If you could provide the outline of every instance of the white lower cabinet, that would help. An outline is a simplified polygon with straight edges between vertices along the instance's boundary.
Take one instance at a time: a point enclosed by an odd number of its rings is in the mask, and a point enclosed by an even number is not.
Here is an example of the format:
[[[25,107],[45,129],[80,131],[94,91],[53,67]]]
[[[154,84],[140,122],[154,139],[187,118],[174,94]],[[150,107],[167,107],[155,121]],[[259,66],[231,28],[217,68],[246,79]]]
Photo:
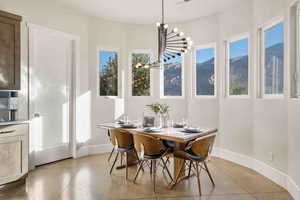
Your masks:
[[[17,125],[0,126],[0,185],[1,185],[16,181],[26,175],[28,171],[28,151],[29,147],[28,142],[28,136],[29,128],[28,124],[19,124]]]

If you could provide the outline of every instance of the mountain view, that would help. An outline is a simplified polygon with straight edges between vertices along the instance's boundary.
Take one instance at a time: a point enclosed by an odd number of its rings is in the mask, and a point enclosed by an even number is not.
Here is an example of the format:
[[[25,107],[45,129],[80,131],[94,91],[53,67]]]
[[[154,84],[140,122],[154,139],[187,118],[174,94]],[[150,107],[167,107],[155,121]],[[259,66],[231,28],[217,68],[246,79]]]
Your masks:
[[[181,96],[182,94],[182,89],[181,70],[182,70],[180,62],[174,62],[176,63],[165,64],[164,67],[164,95],[167,96]]]
[[[276,44],[266,49],[265,56],[266,67],[265,68],[265,94],[277,94],[283,92],[283,43],[280,44]],[[248,94],[248,68],[246,67],[248,63],[248,56],[241,56],[230,60],[231,67],[230,68],[230,95],[241,94]],[[197,77],[196,81],[197,87],[197,95],[214,95],[214,58],[201,63],[197,63],[197,71],[196,69]],[[170,63],[165,64],[164,77],[164,96],[182,96],[182,91],[181,62]],[[102,68],[102,76],[100,76],[100,95],[117,95],[117,77],[114,75],[117,70],[117,56],[113,57],[109,57]],[[141,82],[147,88],[136,87],[137,91],[133,93],[139,94],[139,90],[144,91],[148,91],[148,84]],[[146,74],[140,73],[142,74],[135,74],[134,79],[142,76],[142,80]]]
[[[272,46],[266,50],[266,54],[264,55],[266,56],[265,61],[266,66],[265,69],[265,94],[279,94],[283,93],[284,71],[283,65],[284,59],[283,49],[284,51],[283,43],[281,43]]]
[[[266,83],[265,90],[267,94],[272,92],[279,93],[283,91],[283,42],[272,46],[266,49],[266,71],[265,76]],[[242,94],[247,93],[248,87],[247,88],[248,76],[248,68],[246,67],[248,62],[248,56],[242,56],[230,60],[231,65],[231,69],[230,73],[232,82],[231,83],[231,94]],[[214,88],[210,81],[211,77],[214,73],[213,69],[214,59],[211,59],[207,61],[202,63],[197,63],[197,78],[196,82],[198,87],[197,88],[197,94],[213,94]]]

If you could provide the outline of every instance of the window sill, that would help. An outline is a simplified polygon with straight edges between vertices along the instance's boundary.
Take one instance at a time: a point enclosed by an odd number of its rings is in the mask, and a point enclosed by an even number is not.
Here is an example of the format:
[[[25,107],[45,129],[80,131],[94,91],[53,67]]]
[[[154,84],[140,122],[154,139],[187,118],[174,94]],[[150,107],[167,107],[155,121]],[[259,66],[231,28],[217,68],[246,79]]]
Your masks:
[[[225,97],[228,99],[250,99],[250,95],[229,95]]]
[[[186,98],[183,96],[161,96],[160,99],[175,99],[176,101],[176,99],[180,100],[184,100]]]

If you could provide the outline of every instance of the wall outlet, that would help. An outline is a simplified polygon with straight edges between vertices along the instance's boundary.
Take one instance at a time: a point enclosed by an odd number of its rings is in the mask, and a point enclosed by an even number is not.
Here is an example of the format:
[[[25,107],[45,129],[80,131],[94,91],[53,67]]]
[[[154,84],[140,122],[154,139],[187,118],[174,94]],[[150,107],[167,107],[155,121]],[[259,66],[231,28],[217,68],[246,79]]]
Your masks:
[[[269,152],[269,161],[272,162],[274,161],[274,153],[273,152]]]

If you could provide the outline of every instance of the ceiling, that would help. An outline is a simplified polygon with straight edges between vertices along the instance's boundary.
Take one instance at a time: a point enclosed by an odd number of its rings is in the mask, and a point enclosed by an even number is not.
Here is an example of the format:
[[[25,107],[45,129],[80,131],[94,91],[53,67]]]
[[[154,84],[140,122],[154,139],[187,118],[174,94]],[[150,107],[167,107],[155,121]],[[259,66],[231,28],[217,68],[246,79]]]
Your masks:
[[[161,0],[58,0],[59,4],[64,7],[71,8],[90,16],[98,17],[109,20],[132,23],[147,24],[161,21]],[[194,0],[184,3],[183,0],[165,0],[165,10],[166,22],[170,23],[187,21],[218,13],[231,7],[242,1],[248,1],[246,0]]]

